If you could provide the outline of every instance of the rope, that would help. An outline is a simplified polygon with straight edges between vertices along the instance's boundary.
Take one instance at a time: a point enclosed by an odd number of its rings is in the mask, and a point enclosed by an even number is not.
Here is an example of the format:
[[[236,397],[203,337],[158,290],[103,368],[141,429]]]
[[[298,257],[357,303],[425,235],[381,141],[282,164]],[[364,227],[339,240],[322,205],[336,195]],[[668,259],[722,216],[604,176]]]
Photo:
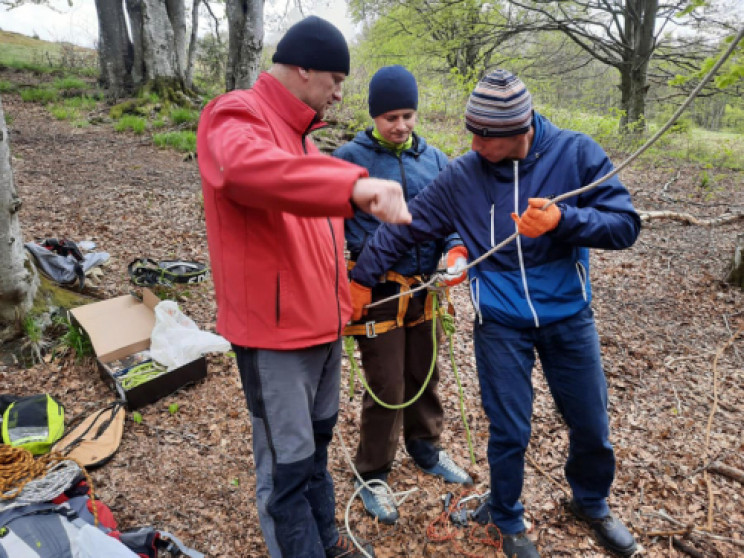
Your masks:
[[[375,394],[360,371],[353,354],[354,346],[354,338],[348,335],[344,341],[344,348],[349,359],[351,367],[349,389],[349,398],[353,400],[354,382],[355,376],[358,376],[368,394],[376,403],[384,408],[392,410],[399,410],[408,407],[417,401],[424,393],[431,379],[436,363],[437,350],[436,325],[436,318],[432,318],[432,325],[433,358],[427,375],[419,391],[408,401],[398,404],[392,404],[382,401],[377,394]],[[432,302],[432,310],[435,317],[438,314],[439,306],[438,294],[434,294]]]
[[[459,508],[461,504],[474,490],[462,491],[458,498],[452,498],[449,503],[445,502],[444,510],[427,526],[426,532],[427,538],[433,542],[441,542],[452,541],[455,550],[468,558],[480,558],[484,555],[467,551],[459,542],[463,538],[472,544],[480,544],[495,548],[498,554],[502,549],[502,540],[501,533],[493,523],[486,526],[478,524],[472,526],[466,537],[460,537],[461,530],[452,526],[451,515]],[[498,534],[498,538],[493,538],[489,533],[486,527],[492,527]],[[486,532],[482,535],[478,532],[482,529]]]
[[[560,195],[548,201],[542,208],[543,210],[570,197],[582,194],[605,182],[619,173],[648,149],[665,133],[669,130],[679,117],[698,95],[700,91],[712,78],[731,54],[744,35],[744,25],[738,32],[727,49],[716,62],[705,76],[664,126],[616,168],[592,183],[572,191]],[[519,233],[515,232],[503,241],[486,252],[463,268],[460,272],[464,272],[473,267],[516,239]],[[435,274],[429,280],[404,294],[409,295],[428,287],[447,278],[442,274]],[[396,294],[364,306],[370,308],[398,298],[403,295]]]
[[[397,507],[401,506],[410,495],[419,490],[418,487],[399,492],[393,492],[391,488],[386,482],[376,479],[365,481],[358,472],[354,464],[351,456],[340,430],[337,425],[334,429],[335,433],[338,438],[345,458],[354,475],[361,485],[356,489],[347,503],[344,516],[344,521],[347,534],[357,549],[367,558],[374,558],[370,554],[366,552],[362,546],[354,536],[350,526],[349,520],[352,504],[355,499],[360,496],[361,491],[365,488],[373,493],[384,496],[391,499]]]
[[[344,340],[344,348],[350,363],[349,400],[353,400],[354,386],[354,377],[358,376],[366,391],[375,402],[384,408],[392,410],[398,410],[408,407],[417,401],[425,391],[431,379],[436,363],[438,348],[436,329],[437,317],[448,340],[448,347],[450,359],[458,388],[460,413],[465,429],[471,462],[476,465],[471,433],[467,419],[464,402],[464,392],[455,360],[453,346],[453,336],[456,330],[453,316],[440,310],[439,292],[435,292],[432,299],[432,312],[434,316],[432,320],[432,334],[433,352],[431,364],[428,374],[418,393],[408,401],[398,404],[390,404],[383,401],[375,394],[360,371],[354,355],[354,338],[348,335]]]
[[[98,526],[98,516],[92,480],[86,470],[76,461],[56,452],[50,453],[35,459],[32,453],[24,448],[8,446],[3,444],[0,448],[0,511],[29,504],[52,501],[71,486],[76,477],[82,472],[88,484],[91,507],[95,525]]]

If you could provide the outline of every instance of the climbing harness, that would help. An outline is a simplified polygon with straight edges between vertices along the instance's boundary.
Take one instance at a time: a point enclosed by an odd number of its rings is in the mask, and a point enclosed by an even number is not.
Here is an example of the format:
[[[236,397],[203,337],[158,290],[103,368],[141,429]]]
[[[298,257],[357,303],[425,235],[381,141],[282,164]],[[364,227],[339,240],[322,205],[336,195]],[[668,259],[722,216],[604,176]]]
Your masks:
[[[591,183],[575,190],[564,193],[548,201],[541,209],[545,210],[550,206],[569,198],[586,192],[598,186],[618,174],[649,148],[665,133],[670,129],[679,117],[686,109],[729,57],[744,35],[744,25],[734,37],[726,51],[722,54],[706,75],[683,103],[671,117],[666,124],[617,167],[606,175]],[[515,232],[500,243],[493,247],[461,269],[463,273],[478,264],[517,238],[519,233]],[[436,273],[429,280],[414,288],[407,294],[411,295],[416,292],[427,288],[446,279],[444,275]],[[404,294],[399,293],[366,305],[365,308],[370,308],[400,297]]]
[[[200,283],[206,280],[209,270],[208,266],[200,262],[179,260],[167,261],[158,261],[148,258],[140,258],[132,261],[127,268],[132,283],[141,287],[151,287],[159,284],[169,286],[175,283]]]
[[[441,325],[442,329],[447,337],[450,359],[458,388],[461,415],[466,433],[471,462],[476,464],[471,434],[467,420],[464,404],[464,393],[454,355],[453,344],[453,337],[456,330],[454,323],[454,318],[444,307],[440,306],[440,295],[444,289],[431,289],[427,295],[431,300],[431,312],[433,353],[429,371],[419,391],[408,401],[398,404],[392,404],[384,402],[374,393],[361,372],[354,356],[354,338],[350,336],[344,337],[344,348],[350,363],[349,392],[349,400],[353,399],[355,384],[355,378],[358,377],[366,391],[377,404],[387,409],[396,410],[405,408],[415,403],[423,394],[428,386],[435,368],[438,350],[437,335],[437,322]]]

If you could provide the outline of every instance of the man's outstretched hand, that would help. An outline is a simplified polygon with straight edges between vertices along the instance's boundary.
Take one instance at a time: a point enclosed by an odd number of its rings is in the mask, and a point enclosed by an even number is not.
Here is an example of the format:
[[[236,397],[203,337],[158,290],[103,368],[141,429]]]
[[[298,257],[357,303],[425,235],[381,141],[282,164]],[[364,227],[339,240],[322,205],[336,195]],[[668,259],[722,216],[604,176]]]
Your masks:
[[[374,178],[361,178],[355,183],[352,193],[352,200],[359,208],[383,221],[396,224],[409,224],[412,219],[406,204],[401,185],[396,181]]]

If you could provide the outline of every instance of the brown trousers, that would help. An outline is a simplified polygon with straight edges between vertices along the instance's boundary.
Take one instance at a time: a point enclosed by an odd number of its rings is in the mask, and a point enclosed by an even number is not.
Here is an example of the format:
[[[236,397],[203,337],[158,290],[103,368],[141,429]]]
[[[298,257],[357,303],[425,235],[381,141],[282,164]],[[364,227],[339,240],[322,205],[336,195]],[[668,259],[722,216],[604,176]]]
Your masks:
[[[440,372],[436,365],[432,377],[425,391],[414,404],[399,410],[391,410],[378,405],[365,390],[362,404],[360,438],[355,460],[355,466],[364,479],[384,475],[390,471],[395,457],[401,425],[407,450],[419,466],[428,468],[436,464],[439,439],[443,428],[443,408],[437,393]],[[428,374],[433,356],[432,321],[425,321],[412,327],[399,327],[373,338],[358,336],[365,376],[372,390],[381,401],[390,404],[399,404],[409,400],[418,393]],[[394,300],[370,309],[362,322],[372,320],[380,322],[395,319],[398,311],[398,301]],[[416,296],[410,299],[405,319],[405,323],[412,323],[424,315],[425,296]],[[373,290],[373,302],[392,294],[388,283],[383,290],[379,286]]]

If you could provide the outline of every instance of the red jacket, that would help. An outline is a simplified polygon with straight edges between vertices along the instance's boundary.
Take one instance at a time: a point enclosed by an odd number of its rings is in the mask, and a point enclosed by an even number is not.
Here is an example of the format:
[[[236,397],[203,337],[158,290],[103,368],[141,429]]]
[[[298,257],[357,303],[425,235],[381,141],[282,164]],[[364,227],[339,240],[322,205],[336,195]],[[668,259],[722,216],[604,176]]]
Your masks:
[[[217,303],[217,331],[232,343],[245,347],[271,349],[298,349],[336,340],[350,317],[351,307],[343,248],[344,239],[343,218],[354,215],[350,200],[355,180],[368,175],[365,169],[321,153],[306,133],[318,127],[315,111],[292,94],[273,76],[263,72],[250,90],[235,90],[210,101],[201,114],[197,135],[198,162],[202,180],[208,242]]]

